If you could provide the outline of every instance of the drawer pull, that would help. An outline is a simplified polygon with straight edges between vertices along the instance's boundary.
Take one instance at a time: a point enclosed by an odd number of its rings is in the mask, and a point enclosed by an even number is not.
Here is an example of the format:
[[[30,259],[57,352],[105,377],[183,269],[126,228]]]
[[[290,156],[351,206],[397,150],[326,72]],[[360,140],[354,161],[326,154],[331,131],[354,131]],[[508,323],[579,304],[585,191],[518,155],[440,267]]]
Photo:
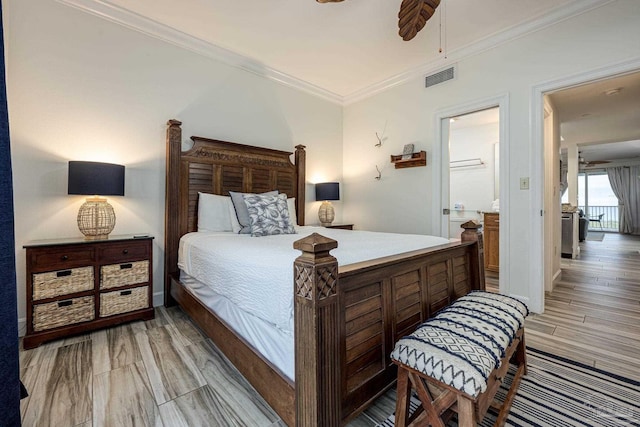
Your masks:
[[[66,301],[62,301],[58,302],[58,307],[72,306],[73,302],[72,300],[64,300]]]
[[[120,269],[131,269],[133,265],[130,263],[126,263],[128,264],[122,264],[120,265]]]
[[[121,252],[124,254],[128,254],[129,250],[128,252],[128,249],[125,249]]]
[[[126,291],[121,291],[120,294],[122,296],[131,295],[132,293],[132,291],[130,290],[124,290]]]
[[[73,273],[72,272],[71,270],[66,270],[64,271],[60,271],[56,273],[56,277],[62,277],[69,276]]]
[[[66,261],[70,258],[66,255],[62,255],[64,256],[61,256],[61,260],[64,261]]]

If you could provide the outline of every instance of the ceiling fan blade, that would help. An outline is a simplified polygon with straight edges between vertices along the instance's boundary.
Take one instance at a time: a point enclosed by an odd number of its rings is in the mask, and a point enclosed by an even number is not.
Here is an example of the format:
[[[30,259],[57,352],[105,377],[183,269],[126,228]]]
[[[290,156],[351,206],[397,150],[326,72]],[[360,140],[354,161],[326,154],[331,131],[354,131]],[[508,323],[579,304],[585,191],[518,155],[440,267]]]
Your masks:
[[[426,23],[431,17],[440,3],[440,0],[402,0],[401,7],[398,16],[399,35],[406,41],[411,40],[424,27]]]
[[[344,0],[315,0],[320,3],[337,2],[341,2]]]

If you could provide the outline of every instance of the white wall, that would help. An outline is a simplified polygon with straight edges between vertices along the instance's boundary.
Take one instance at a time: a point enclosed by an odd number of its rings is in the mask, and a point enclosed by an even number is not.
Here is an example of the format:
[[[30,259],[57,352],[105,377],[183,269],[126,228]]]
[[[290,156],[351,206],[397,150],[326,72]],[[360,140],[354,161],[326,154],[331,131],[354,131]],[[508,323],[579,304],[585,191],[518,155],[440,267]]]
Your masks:
[[[126,197],[111,199],[119,219],[114,234],[145,232],[154,234],[154,292],[162,291],[164,168],[164,124],[169,117],[183,120],[186,138],[192,134],[290,150],[299,142],[308,146],[308,182],[342,180],[342,201],[336,204],[337,222],[352,222],[362,229],[403,232],[432,233],[433,186],[439,184],[432,171],[436,111],[507,93],[509,98],[507,149],[509,156],[501,160],[511,180],[503,185],[510,209],[506,214],[512,226],[508,236],[510,263],[500,273],[511,279],[507,292],[527,298],[541,286],[530,282],[530,222],[538,213],[530,191],[519,189],[519,178],[534,175],[531,146],[531,95],[533,86],[634,58],[640,58],[640,3],[636,0],[618,0],[581,15],[457,62],[457,79],[426,89],[420,77],[343,108],[110,23],[50,0],[4,0],[3,5],[16,214],[16,256],[18,263],[19,318],[24,318],[24,252],[21,245],[30,240],[80,235],[74,221],[82,197],[65,195],[67,160],[98,160],[118,162],[127,165]],[[395,170],[389,161],[389,154],[400,154],[406,142],[428,152],[428,167]],[[316,222],[317,202],[307,204],[308,222]],[[375,134],[386,128],[385,143],[377,149]],[[382,170],[382,180],[375,180],[377,164]],[[543,184],[531,181],[532,190]]]
[[[466,127],[458,130],[451,129],[449,142],[450,162],[471,159],[480,159],[484,164],[477,166],[450,168],[450,209],[454,210],[454,204],[459,203],[464,204],[464,210],[471,211],[491,211],[492,201],[499,197],[494,195],[495,168],[494,153],[495,145],[499,140],[499,123],[492,123],[479,126]],[[466,217],[475,217],[474,214]],[[462,165],[467,163],[457,163]]]
[[[14,182],[19,319],[25,320],[25,255],[22,245],[30,240],[81,236],[76,225],[76,216],[83,197],[66,195],[67,160],[89,160],[115,162],[126,165],[126,196],[109,198],[118,216],[114,234],[147,232],[154,235],[154,302],[162,302],[165,156],[165,122],[172,118],[182,120],[185,139],[194,134],[219,139],[292,151],[297,144],[307,145],[307,180],[311,182],[342,179],[342,107],[152,38],[50,0],[5,0],[3,4],[8,94]],[[317,204],[308,185],[307,219],[317,223]],[[337,221],[341,221],[342,210],[336,207]]]
[[[452,238],[459,238],[463,230],[461,224],[470,220],[476,220],[483,224],[483,212],[492,212],[492,201],[499,197],[496,193],[496,171],[495,152],[499,138],[499,122],[481,125],[474,125],[458,128],[456,122],[451,124],[449,136],[449,158],[452,163],[449,172],[449,233],[447,237]],[[467,162],[459,162],[474,159],[483,164],[475,166],[463,166],[473,163]]]
[[[507,292],[529,301],[540,292],[543,283],[530,283],[531,225],[540,212],[531,190],[519,190],[519,178],[541,173],[533,170],[535,156],[542,156],[531,151],[531,94],[535,85],[640,57],[640,3],[636,0],[618,0],[530,35],[512,40],[500,46],[461,60],[457,63],[457,79],[425,89],[423,78],[416,78],[365,100],[346,106],[344,114],[344,162],[345,198],[350,201],[345,208],[345,219],[367,229],[403,232],[429,233],[433,231],[431,209],[434,180],[429,159],[427,167],[395,170],[389,167],[388,159],[384,163],[383,179],[379,182],[373,181],[372,137],[387,120],[389,140],[384,154],[397,154],[404,143],[413,142],[418,150],[432,151],[437,143],[434,117],[437,111],[505,93],[509,95],[508,132],[506,140],[500,142],[507,145],[508,156],[501,159],[501,168],[508,168],[505,174],[511,178],[501,185],[508,200],[509,211],[502,210],[505,200],[501,199],[501,216],[507,215],[510,226],[508,233],[509,263],[501,267],[501,280],[505,276]],[[532,190],[543,186],[543,182],[530,182]],[[534,310],[542,310],[541,305],[535,305]],[[384,158],[380,155],[375,159],[382,162]]]

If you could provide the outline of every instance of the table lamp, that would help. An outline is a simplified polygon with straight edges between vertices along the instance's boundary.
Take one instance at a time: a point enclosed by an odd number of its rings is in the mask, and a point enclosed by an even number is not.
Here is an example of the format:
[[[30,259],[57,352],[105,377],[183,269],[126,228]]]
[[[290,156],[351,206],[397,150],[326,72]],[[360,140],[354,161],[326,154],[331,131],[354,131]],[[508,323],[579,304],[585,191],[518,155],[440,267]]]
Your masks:
[[[328,182],[326,183],[319,183],[315,185],[316,201],[323,201],[318,212],[319,219],[322,226],[330,226],[335,217],[335,211],[330,201],[340,199],[339,194],[339,182]]]
[[[92,240],[107,239],[110,232],[114,229],[116,219],[113,207],[108,203],[106,198],[99,196],[124,196],[124,176],[125,166],[107,163],[80,161],[69,161],[68,172],[68,195],[91,195],[79,209],[77,220],[79,230],[85,235],[85,239]]]

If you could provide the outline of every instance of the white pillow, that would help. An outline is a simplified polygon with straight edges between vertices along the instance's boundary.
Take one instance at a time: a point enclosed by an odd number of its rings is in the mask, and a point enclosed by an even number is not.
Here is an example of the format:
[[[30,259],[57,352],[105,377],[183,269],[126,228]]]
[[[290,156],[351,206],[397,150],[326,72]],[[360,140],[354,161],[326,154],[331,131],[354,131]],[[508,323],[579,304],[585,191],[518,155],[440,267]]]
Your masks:
[[[199,192],[198,209],[198,231],[219,232],[229,232],[233,231],[231,216],[232,210],[235,217],[235,212],[230,197]]]
[[[237,234],[241,231],[242,227],[240,224],[236,215],[235,207],[232,200],[229,204],[229,213],[231,221],[232,231]]]
[[[298,226],[297,219],[296,209],[295,207],[296,203],[295,202],[296,198],[288,198],[287,200],[287,204],[288,208],[290,221],[292,226],[296,227]]]

